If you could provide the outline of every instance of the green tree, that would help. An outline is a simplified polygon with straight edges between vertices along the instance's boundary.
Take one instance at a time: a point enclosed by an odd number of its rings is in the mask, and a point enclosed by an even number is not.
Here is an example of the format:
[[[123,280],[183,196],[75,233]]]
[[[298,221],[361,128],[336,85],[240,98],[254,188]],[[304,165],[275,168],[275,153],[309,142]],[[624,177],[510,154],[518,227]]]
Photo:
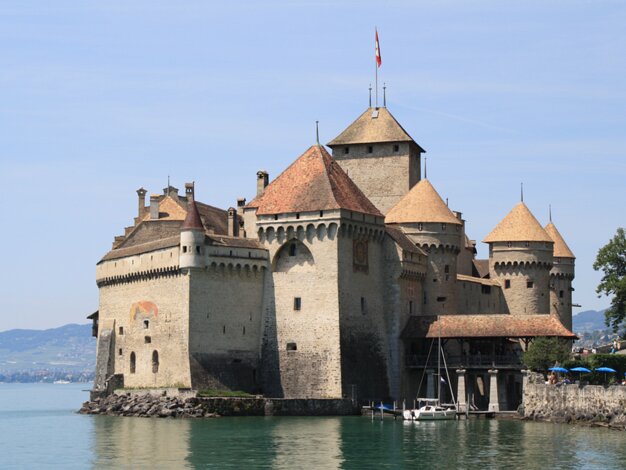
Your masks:
[[[599,250],[596,260],[593,265],[594,270],[602,270],[603,276],[601,281],[596,290],[600,298],[601,295],[612,296],[611,305],[605,312],[605,319],[606,325],[611,327],[615,333],[618,331],[620,326],[626,317],[626,237],[624,228],[618,228],[617,233],[607,244]]]
[[[537,337],[531,343],[527,351],[523,353],[523,361],[526,366],[535,371],[545,371],[557,363],[561,364],[570,358],[571,345],[570,341],[552,337]]]

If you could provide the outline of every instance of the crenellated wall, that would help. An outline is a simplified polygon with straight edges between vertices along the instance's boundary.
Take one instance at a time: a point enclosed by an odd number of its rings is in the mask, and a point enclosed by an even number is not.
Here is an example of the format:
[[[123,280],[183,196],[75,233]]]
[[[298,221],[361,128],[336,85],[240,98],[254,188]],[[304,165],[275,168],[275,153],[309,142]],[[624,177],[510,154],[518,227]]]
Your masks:
[[[490,272],[490,278],[498,280],[502,288],[507,307],[507,313],[523,315],[528,314],[550,314],[550,273],[553,263],[552,250],[553,244],[544,242],[496,242],[490,244],[490,256],[489,260]]]
[[[267,392],[272,396],[285,397],[336,398],[341,397],[341,360],[339,334],[339,306],[337,254],[338,250],[337,234],[339,225],[338,213],[331,213],[314,223],[313,217],[307,220],[306,214],[287,214],[276,218],[272,216],[263,218],[258,222],[258,234],[260,243],[268,250],[272,268],[265,285],[264,330],[262,344],[264,374],[273,376],[267,380]]]

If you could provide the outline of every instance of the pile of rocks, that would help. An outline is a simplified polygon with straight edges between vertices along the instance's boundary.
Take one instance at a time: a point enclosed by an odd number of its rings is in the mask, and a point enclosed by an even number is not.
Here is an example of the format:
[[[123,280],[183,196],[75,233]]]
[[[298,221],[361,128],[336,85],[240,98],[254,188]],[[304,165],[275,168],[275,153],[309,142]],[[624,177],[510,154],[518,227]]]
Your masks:
[[[157,396],[150,394],[113,394],[103,398],[96,398],[92,401],[84,403],[78,413],[85,414],[96,414],[122,416],[145,417],[158,417],[207,418],[218,417],[219,415],[211,411],[197,398],[187,398],[167,396]]]

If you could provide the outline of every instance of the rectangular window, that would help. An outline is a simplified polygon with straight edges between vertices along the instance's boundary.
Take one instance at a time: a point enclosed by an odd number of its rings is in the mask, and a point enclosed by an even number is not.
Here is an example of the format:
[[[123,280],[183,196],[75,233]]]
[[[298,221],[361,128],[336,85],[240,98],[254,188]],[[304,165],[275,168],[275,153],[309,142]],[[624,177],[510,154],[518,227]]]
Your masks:
[[[363,297],[361,297],[360,302],[361,312],[364,316],[366,312],[366,299]]]
[[[418,223],[417,227],[419,231],[422,231],[423,229],[423,223],[419,222],[421,223]]]
[[[196,254],[201,254],[201,250],[200,246],[196,245]]]
[[[187,253],[187,246],[183,246],[183,253]]]
[[[442,231],[445,231],[446,229],[446,224],[444,223],[442,223],[441,226]]]
[[[409,302],[409,314],[413,315],[413,302],[411,299]]]
[[[527,281],[527,288],[533,288],[534,284],[533,281]]]
[[[481,292],[484,294],[490,294],[491,292],[491,286],[485,285],[481,285]]]
[[[301,298],[299,297],[295,297],[294,300],[294,310],[300,311],[301,309],[301,303],[302,305]]]
[[[124,333],[124,329],[121,325],[118,329],[119,335],[123,335]]]
[[[123,351],[122,348],[119,348],[118,350],[118,354],[119,356],[123,355]]]
[[[345,147],[344,150],[344,154],[349,154],[349,147]]]
[[[296,256],[296,244],[294,243],[292,243],[289,248],[289,256],[291,257]]]
[[[511,286],[511,281],[508,279],[506,279],[505,282],[505,289],[509,289]]]
[[[393,150],[394,152],[398,152],[399,150],[399,145],[395,144],[394,146],[393,144]]]
[[[444,267],[444,271],[447,275],[449,273],[450,269],[449,270],[449,265],[445,265]]]
[[[145,336],[144,339],[144,343],[148,344],[151,343],[151,337],[149,336]]]
[[[372,152],[373,154],[373,146],[368,146],[367,148],[367,152],[371,154]]]
[[[559,298],[563,298],[564,294],[564,292],[565,291],[561,290],[559,292]]]

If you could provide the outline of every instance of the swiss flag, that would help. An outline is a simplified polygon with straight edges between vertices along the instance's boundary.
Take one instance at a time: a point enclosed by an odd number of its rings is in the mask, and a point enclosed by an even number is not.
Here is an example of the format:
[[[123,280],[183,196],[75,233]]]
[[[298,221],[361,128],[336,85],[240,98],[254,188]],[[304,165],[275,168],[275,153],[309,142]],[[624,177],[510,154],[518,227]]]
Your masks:
[[[379,40],[377,30],[375,30],[375,53],[377,66],[380,67],[382,63],[381,55],[380,51]]]

